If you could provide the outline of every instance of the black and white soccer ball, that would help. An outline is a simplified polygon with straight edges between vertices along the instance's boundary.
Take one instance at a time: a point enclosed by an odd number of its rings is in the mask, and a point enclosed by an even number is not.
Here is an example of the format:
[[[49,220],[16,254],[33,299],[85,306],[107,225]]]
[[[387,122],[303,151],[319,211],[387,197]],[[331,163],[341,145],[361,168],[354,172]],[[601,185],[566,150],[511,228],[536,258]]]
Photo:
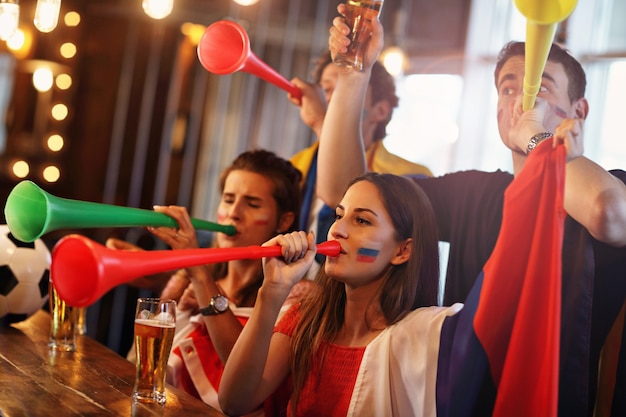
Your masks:
[[[49,272],[51,260],[51,253],[41,239],[28,243],[21,242],[12,235],[7,225],[0,225],[0,321],[3,326],[22,321],[31,316],[44,306],[48,299],[49,285]]]

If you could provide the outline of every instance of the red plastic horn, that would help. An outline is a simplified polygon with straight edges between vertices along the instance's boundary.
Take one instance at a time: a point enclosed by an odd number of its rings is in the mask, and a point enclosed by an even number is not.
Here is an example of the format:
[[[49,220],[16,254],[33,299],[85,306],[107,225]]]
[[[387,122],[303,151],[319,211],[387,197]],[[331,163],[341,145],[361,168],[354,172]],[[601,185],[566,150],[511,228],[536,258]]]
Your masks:
[[[280,246],[265,247],[253,246],[234,248],[207,248],[178,250],[128,251],[109,249],[82,235],[72,234],[61,238],[52,250],[51,278],[60,297],[70,306],[85,307],[92,304],[113,287],[130,281],[139,277],[190,266],[244,259],[257,259],[265,257],[276,257],[282,255]],[[317,253],[328,256],[339,256],[340,244],[333,240],[317,244]]]
[[[231,74],[240,70],[257,76],[288,92],[294,97],[301,98],[301,90],[277,72],[262,61],[251,51],[249,38],[244,28],[235,22],[227,20],[220,20],[207,27],[199,42],[197,51],[200,62],[205,69],[212,73],[223,75]]]

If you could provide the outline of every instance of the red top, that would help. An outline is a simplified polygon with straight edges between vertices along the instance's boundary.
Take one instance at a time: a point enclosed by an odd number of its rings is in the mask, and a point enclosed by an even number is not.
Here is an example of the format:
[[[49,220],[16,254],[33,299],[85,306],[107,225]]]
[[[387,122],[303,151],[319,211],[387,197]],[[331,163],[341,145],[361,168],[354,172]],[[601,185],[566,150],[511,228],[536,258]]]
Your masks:
[[[327,343],[323,343],[316,355],[302,391],[296,411],[298,417],[326,416],[331,417],[345,417],[347,413],[360,366],[366,347],[348,347]],[[291,336],[299,319],[299,305],[294,305],[277,325],[275,331]],[[292,417],[291,404],[288,409],[288,415]]]
[[[205,374],[213,387],[217,390],[219,386],[224,369],[224,366],[213,344],[205,325],[195,326],[197,327],[186,337],[193,340],[194,346],[197,352]],[[185,366],[183,366],[181,370],[180,386],[187,392],[199,399],[201,398]],[[182,358],[183,354],[179,345],[171,353]],[[241,324],[245,325],[249,319],[245,317],[237,317]]]

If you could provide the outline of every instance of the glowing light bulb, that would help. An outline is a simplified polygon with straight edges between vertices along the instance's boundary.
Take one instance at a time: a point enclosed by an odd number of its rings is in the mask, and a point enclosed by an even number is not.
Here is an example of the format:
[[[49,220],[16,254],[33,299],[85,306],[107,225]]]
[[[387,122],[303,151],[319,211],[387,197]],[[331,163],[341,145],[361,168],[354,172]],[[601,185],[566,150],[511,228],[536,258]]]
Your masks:
[[[30,171],[30,167],[28,163],[23,160],[19,160],[14,162],[11,169],[14,175],[19,178],[24,178],[28,175]]]
[[[17,31],[11,36],[6,40],[8,48],[14,51],[18,51],[25,45],[26,37],[24,31],[17,29]]]
[[[60,104],[55,104],[52,108],[51,113],[51,115],[55,120],[60,121],[65,120],[68,115],[69,111],[67,106],[65,104],[59,103]]]
[[[80,14],[78,12],[74,11],[69,11],[71,12],[66,13],[64,19],[66,26],[71,27],[75,27],[79,25],[81,18]]]
[[[47,147],[53,152],[57,152],[61,150],[63,148],[64,144],[64,140],[62,136],[58,134],[53,134],[48,137],[47,142]]]
[[[49,165],[44,168],[42,173],[44,178],[47,182],[53,183],[58,181],[60,177],[60,169],[56,166],[52,165]]]
[[[250,6],[255,4],[258,3],[258,0],[234,0],[234,2],[242,6]]]
[[[36,89],[41,92],[45,92],[50,90],[53,84],[53,76],[52,71],[48,68],[39,68],[34,71],[33,76],[33,84]]]
[[[144,12],[150,17],[156,19],[162,19],[166,17],[171,14],[173,7],[173,0],[143,0],[142,5]]]
[[[386,70],[393,76],[398,76],[402,75],[407,65],[407,58],[405,52],[400,48],[396,46],[392,46],[383,51],[382,56],[383,64]]]
[[[55,82],[57,87],[61,90],[66,90],[70,88],[72,84],[72,79],[70,75],[66,74],[61,74],[56,77],[56,78]]]
[[[73,58],[76,55],[77,51],[76,45],[70,42],[67,42],[62,44],[59,50],[60,50],[61,57],[62,56],[67,59]]]
[[[8,40],[17,30],[19,21],[19,16],[20,8],[17,0],[0,0],[0,39],[4,41]]]
[[[41,32],[48,33],[55,29],[58,22],[61,0],[37,0],[34,21],[33,21],[36,28]]]

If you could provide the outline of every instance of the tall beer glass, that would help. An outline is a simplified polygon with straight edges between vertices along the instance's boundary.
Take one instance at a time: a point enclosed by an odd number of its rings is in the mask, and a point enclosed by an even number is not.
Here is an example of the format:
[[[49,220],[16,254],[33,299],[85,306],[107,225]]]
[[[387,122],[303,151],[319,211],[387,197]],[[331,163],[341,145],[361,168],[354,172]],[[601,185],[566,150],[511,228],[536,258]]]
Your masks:
[[[146,402],[164,404],[166,400],[165,387],[165,380],[167,363],[173,341],[175,330],[175,318],[176,302],[172,300],[164,300],[157,298],[138,298],[134,326],[136,361],[136,377],[132,397],[133,401]]]
[[[359,71],[363,71],[363,55],[371,36],[371,21],[377,19],[383,5],[383,0],[348,0],[344,3],[347,5],[345,15],[346,21],[351,31],[349,35],[350,41],[346,53],[337,53],[333,61],[336,64],[353,68]]]
[[[65,301],[60,298],[55,288],[51,279],[49,282],[49,304],[51,316],[51,324],[49,344],[48,345],[49,349],[56,351],[73,352],[76,350],[76,336],[77,308],[69,306]]]

